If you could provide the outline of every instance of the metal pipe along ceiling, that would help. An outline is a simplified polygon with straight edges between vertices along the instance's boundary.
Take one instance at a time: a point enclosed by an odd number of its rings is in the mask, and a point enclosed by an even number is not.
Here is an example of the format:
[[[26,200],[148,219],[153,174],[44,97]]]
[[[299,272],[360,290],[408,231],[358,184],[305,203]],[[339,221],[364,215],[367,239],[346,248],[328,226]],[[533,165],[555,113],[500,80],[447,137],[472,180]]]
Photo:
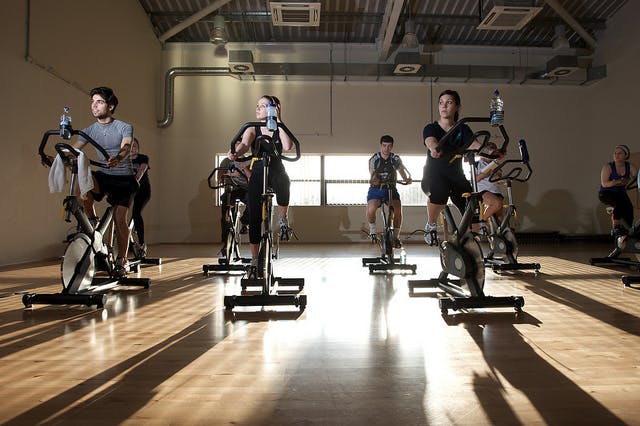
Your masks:
[[[230,76],[229,68],[225,67],[178,67],[168,70],[165,75],[164,108],[164,115],[163,119],[157,122],[158,127],[165,128],[169,126],[173,120],[174,79],[178,76]]]

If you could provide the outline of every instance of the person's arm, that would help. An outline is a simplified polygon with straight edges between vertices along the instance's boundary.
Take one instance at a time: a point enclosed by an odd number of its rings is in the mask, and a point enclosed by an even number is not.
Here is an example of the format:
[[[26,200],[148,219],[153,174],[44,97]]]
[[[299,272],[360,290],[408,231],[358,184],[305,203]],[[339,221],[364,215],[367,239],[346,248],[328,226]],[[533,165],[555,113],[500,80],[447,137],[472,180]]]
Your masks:
[[[131,146],[132,138],[131,136],[125,136],[122,140],[120,149],[118,153],[115,157],[112,157],[107,160],[107,167],[112,168],[114,167],[129,156]]]
[[[379,177],[375,169],[375,155],[371,157],[370,158],[368,163],[370,178],[370,185],[375,186],[379,186],[381,182]]]
[[[630,174],[627,184],[633,180],[634,180],[637,178],[638,172],[636,167],[632,164],[630,164]]]
[[[252,142],[255,140],[256,134],[254,127],[248,127],[244,132],[240,140],[236,144],[235,149],[236,153],[228,152],[228,158],[231,160],[235,160],[235,159],[243,156],[246,152],[250,150]]]
[[[433,136],[429,136],[425,138],[424,143],[425,146],[429,151],[432,158],[438,158],[440,157],[440,153],[437,149],[438,144],[438,140],[434,137]]]
[[[244,175],[246,177],[247,181],[249,180],[251,175],[251,171],[245,162],[239,162],[241,163],[237,163],[237,164]]]
[[[617,186],[623,186],[627,184],[624,182],[624,178],[617,179],[613,180],[610,180],[611,168],[608,163],[602,166],[601,173],[601,184],[603,188],[609,188]]]
[[[411,184],[412,183],[412,179],[409,171],[398,157],[399,164],[397,170],[401,176],[403,181],[407,184]]]
[[[137,182],[141,182],[140,181],[148,169],[148,164],[146,163],[141,163],[135,177]]]
[[[287,152],[291,150],[292,149],[294,144],[293,143],[292,139],[283,130],[282,132],[278,131],[279,137],[280,143],[281,141],[283,151]],[[279,103],[277,106],[276,104],[277,114],[277,118],[278,122],[282,122],[281,117],[281,106]]]

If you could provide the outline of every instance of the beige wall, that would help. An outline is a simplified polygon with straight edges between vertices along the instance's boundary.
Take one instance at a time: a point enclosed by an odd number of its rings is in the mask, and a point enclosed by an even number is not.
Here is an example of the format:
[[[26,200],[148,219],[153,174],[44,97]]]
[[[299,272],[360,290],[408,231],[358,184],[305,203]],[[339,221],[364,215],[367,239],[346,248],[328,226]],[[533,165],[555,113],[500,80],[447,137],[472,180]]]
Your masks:
[[[306,153],[368,154],[376,150],[380,134],[389,133],[397,139],[396,152],[400,154],[422,154],[421,130],[431,115],[431,108],[441,90],[452,87],[460,91],[463,99],[463,115],[486,115],[488,99],[494,87],[489,85],[410,83],[337,81],[311,82],[290,82],[267,80],[241,81],[228,77],[178,77],[175,89],[175,121],[162,135],[165,152],[163,167],[163,197],[167,197],[156,234],[160,241],[211,241],[217,238],[217,211],[212,206],[211,195],[204,180],[212,166],[213,153],[227,151],[228,143],[241,124],[254,118],[254,106],[258,97],[264,93],[276,94],[282,99],[284,118],[290,129],[297,133]],[[507,127],[512,138],[511,155],[517,155],[517,141],[522,137],[528,141],[535,171],[532,181],[514,188],[520,215],[520,231],[559,231],[565,233],[605,233],[596,196],[600,163],[609,157],[611,146],[602,137],[598,115],[592,107],[598,100],[601,83],[590,87],[508,85],[500,86],[507,105]],[[300,235],[307,242],[358,240],[364,219],[364,207],[305,207],[292,209],[292,219]],[[220,66],[210,53],[211,46],[174,46],[164,54],[165,68],[195,65]],[[423,207],[405,208],[405,230],[421,228],[425,220]],[[616,79],[615,70],[611,71],[610,82]],[[421,170],[412,173],[419,176]]]
[[[227,77],[180,77],[176,78],[174,120],[170,128],[157,129],[165,70],[175,66],[226,66],[225,59],[215,59],[210,45],[194,46],[169,45],[162,51],[139,4],[125,0],[104,1],[32,0],[30,53],[36,65],[26,62],[26,1],[6,10],[0,40],[2,64],[2,91],[4,98],[0,111],[6,125],[2,144],[6,161],[0,173],[4,181],[0,265],[61,255],[67,227],[60,219],[61,196],[48,194],[45,169],[38,165],[35,153],[43,130],[55,127],[62,105],[71,105],[76,128],[91,123],[85,90],[101,83],[115,88],[121,101],[117,116],[133,123],[144,150],[151,156],[153,196],[146,213],[149,242],[208,242],[218,239],[218,213],[205,180],[212,166],[213,154],[226,151],[229,140],[242,123],[252,119],[256,99],[263,93],[275,93],[282,99],[285,122],[300,137],[304,152],[369,154],[376,149],[379,136],[388,132],[396,137],[398,154],[421,153],[421,129],[429,119],[437,95],[443,88],[457,88],[463,97],[463,114],[485,114],[492,85],[409,83],[337,81],[306,82],[292,81],[240,81]],[[608,64],[608,78],[589,87],[509,85],[499,86],[505,98],[513,156],[518,138],[528,141],[535,173],[531,181],[515,189],[522,230],[573,233],[607,233],[607,222],[596,196],[600,166],[609,158],[613,144],[625,142],[638,151],[631,123],[638,119],[636,73],[640,63],[637,41],[640,31],[632,18],[640,12],[638,2],[629,2],[609,25],[610,31],[601,39],[597,59]],[[291,210],[297,230],[304,242],[357,240],[364,214],[364,207],[298,207]],[[406,208],[404,230],[424,226],[424,208]],[[107,23],[120,22],[111,32]]]
[[[2,76],[0,85],[3,101],[0,105],[0,115],[3,121],[2,145],[4,165],[0,170],[2,190],[0,265],[34,260],[62,255],[64,248],[62,241],[71,225],[61,221],[62,194],[49,194],[47,183],[48,169],[40,166],[36,153],[43,131],[57,127],[63,106],[71,106],[74,127],[83,128],[92,122],[87,91],[99,84],[113,87],[121,102],[116,116],[133,124],[137,136],[151,156],[155,157],[160,133],[156,126],[156,106],[158,95],[158,71],[161,61],[161,47],[154,35],[143,10],[138,3],[127,0],[100,1],[94,0],[75,1],[69,0],[31,0],[30,34],[28,48],[32,62],[27,62],[27,1],[16,1],[3,10],[0,58]]]

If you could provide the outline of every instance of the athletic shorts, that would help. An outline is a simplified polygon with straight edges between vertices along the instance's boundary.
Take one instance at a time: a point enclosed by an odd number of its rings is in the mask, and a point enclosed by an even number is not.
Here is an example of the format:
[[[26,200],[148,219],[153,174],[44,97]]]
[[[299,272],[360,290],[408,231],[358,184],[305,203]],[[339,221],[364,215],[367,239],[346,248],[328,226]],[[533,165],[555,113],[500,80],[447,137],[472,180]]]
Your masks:
[[[370,187],[368,191],[367,198],[367,202],[374,199],[381,200],[384,204],[388,203],[388,188],[384,188]],[[396,188],[392,188],[392,199],[396,200],[400,200],[399,194]]]
[[[107,194],[107,202],[111,205],[116,205],[129,207],[135,193],[138,188],[138,184],[134,175],[111,175],[98,171],[94,171],[93,176],[98,185],[99,193],[91,191],[94,200],[101,201]]]

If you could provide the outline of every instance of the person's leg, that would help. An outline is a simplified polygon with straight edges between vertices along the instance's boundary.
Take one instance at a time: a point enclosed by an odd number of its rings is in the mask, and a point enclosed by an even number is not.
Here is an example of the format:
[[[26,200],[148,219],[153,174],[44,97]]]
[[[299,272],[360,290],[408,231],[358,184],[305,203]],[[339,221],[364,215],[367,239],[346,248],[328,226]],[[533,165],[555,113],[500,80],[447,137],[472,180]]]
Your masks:
[[[627,229],[633,226],[634,222],[634,210],[633,205],[631,201],[626,192],[622,192],[620,196],[617,204],[617,208],[619,211],[619,215],[621,224]]]
[[[399,243],[399,237],[402,224],[402,207],[399,194],[394,188],[392,196],[393,197],[390,203],[394,210],[393,224],[394,230],[394,237]]]
[[[369,229],[369,234],[372,235],[376,234],[377,231],[376,226],[376,211],[380,206],[382,202],[378,199],[371,199],[367,201],[366,216]]]
[[[259,253],[259,245],[261,237],[262,205],[262,192],[263,170],[262,161],[254,164],[249,182],[247,193],[247,207],[249,218],[249,246],[252,257],[251,267],[257,267],[257,261]]]
[[[128,214],[129,210],[127,206],[117,205],[114,208],[114,223],[117,242],[118,259],[127,259],[129,236],[130,238],[128,223]]]
[[[613,191],[609,191],[605,190],[606,191],[599,191],[598,195],[599,201],[609,207],[612,211],[611,215],[612,227],[613,231],[619,224],[619,214],[616,218],[616,201],[613,195]]]
[[[444,208],[446,204],[435,203],[431,201],[430,196],[427,200],[427,223],[434,226],[436,225],[437,219],[440,214]]]
[[[227,215],[229,211],[230,207],[228,204],[229,201],[227,192],[225,192],[220,196],[221,218],[220,216],[221,242],[223,244],[225,244],[229,231],[227,221]]]
[[[502,219],[502,213],[503,209],[502,198],[495,194],[488,191],[485,191],[482,196],[482,200],[485,207],[483,214],[484,220],[488,221],[491,216],[495,216],[497,222],[500,223]]]
[[[276,194],[276,201],[278,205],[279,221],[280,226],[289,226],[288,216],[288,212],[290,200],[290,180],[284,168],[275,167],[269,172],[271,173],[270,180],[270,185]]]
[[[142,211],[150,199],[150,195],[149,191],[145,190],[142,187],[135,193],[132,211],[132,218],[134,222],[134,228],[138,238],[138,241],[142,246],[145,242],[145,237],[144,222],[142,214]]]

